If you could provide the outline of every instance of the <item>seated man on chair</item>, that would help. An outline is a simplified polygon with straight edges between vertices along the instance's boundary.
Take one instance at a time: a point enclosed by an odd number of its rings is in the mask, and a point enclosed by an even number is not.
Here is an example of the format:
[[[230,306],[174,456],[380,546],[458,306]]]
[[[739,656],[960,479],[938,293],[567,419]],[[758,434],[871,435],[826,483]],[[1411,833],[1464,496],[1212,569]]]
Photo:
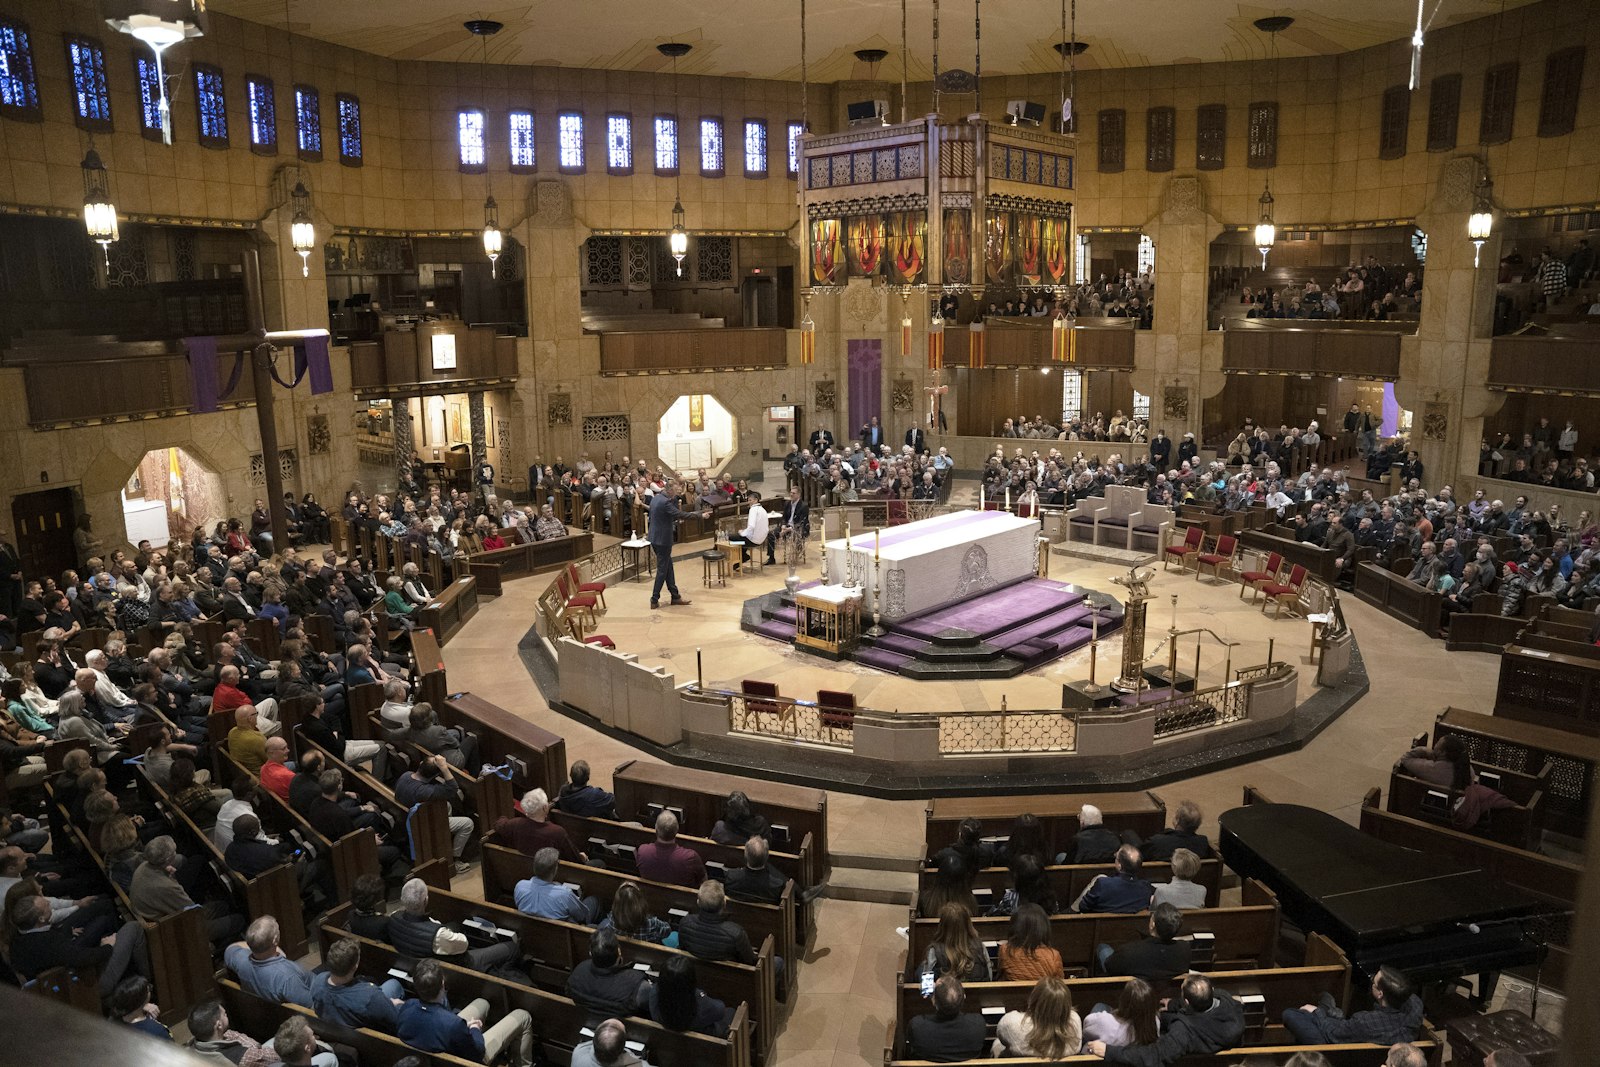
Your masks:
[[[740,570],[742,564],[750,561],[751,545],[761,546],[767,542],[769,529],[768,517],[759,493],[752,491],[747,496],[750,505],[746,524],[739,534],[743,542],[740,549],[740,562],[733,567],[736,572]]]

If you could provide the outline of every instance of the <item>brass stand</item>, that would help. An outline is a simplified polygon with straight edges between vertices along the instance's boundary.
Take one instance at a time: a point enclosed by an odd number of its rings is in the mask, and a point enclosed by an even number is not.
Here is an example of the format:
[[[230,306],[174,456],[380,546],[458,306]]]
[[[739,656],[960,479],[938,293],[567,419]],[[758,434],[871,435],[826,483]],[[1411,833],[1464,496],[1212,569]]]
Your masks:
[[[1147,606],[1150,597],[1148,583],[1154,572],[1152,568],[1130,568],[1127,575],[1116,577],[1111,581],[1128,589],[1128,596],[1124,607],[1123,628],[1123,652],[1120,676],[1111,683],[1111,688],[1121,692],[1139,692],[1143,687],[1143,668]]]
[[[883,593],[881,565],[881,559],[874,558],[874,598],[872,616],[872,625],[864,631],[864,635],[876,638],[885,636],[887,632],[881,625],[881,604]]]

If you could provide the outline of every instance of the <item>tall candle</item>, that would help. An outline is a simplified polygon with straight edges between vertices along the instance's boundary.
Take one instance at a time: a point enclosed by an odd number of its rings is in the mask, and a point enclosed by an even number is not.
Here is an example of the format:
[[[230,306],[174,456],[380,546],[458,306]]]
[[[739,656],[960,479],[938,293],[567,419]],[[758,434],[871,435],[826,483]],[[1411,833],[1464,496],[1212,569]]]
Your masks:
[[[1009,489],[1009,486],[1005,486],[1004,507],[1006,511],[1010,511],[1011,507],[1011,501]]]
[[[881,530],[874,530],[874,558],[875,562],[879,560],[880,557],[879,550]]]

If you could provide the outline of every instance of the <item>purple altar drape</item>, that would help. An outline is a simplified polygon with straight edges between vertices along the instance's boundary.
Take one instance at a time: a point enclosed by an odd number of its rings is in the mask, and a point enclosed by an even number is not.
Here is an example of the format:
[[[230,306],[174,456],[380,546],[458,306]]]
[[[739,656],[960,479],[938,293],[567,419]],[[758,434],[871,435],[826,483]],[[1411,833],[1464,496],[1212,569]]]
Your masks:
[[[860,430],[874,416],[881,418],[881,383],[882,341],[878,339],[861,339],[847,341],[849,408],[850,424],[835,428],[835,439],[840,442],[856,438]]]

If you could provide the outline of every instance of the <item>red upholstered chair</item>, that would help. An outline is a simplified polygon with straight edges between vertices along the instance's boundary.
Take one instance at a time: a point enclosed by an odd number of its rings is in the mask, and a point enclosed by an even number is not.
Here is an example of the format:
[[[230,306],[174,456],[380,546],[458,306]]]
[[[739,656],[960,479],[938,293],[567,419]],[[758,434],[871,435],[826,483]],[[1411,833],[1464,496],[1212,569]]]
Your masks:
[[[886,511],[887,525],[900,525],[909,521],[908,501],[896,499],[888,499],[886,503]]]
[[[778,686],[774,683],[746,679],[741,682],[741,691],[745,697],[746,712],[754,716],[776,715],[781,723],[785,705],[775,699],[763,699],[762,698],[779,698]]]
[[[1015,514],[1019,517],[1027,518],[1035,516],[1036,506],[1032,504],[1023,504],[1019,503],[1015,509]]]
[[[565,566],[572,589],[579,595],[592,595],[597,597],[601,610],[606,610],[604,595],[607,585],[605,581],[582,582],[576,563],[569,561]]]
[[[595,645],[608,650],[616,650],[616,644],[608,635],[598,634],[585,637],[582,631],[582,625],[576,617],[568,615],[566,619],[567,626],[573,639],[589,645]]]
[[[821,726],[829,731],[830,737],[835,730],[852,731],[856,707],[853,694],[847,692],[827,690],[819,690],[817,699]]]
[[[1164,547],[1163,556],[1164,569],[1170,569],[1170,563],[1175,559],[1180,563],[1180,570],[1188,566],[1189,559],[1201,551],[1205,536],[1203,528],[1197,525],[1192,525],[1187,528],[1184,542],[1176,545],[1170,544]]]
[[[1264,570],[1247,570],[1239,573],[1241,585],[1239,595],[1241,599],[1245,588],[1249,586],[1253,590],[1252,601],[1258,597],[1260,584],[1277,581],[1282,570],[1284,561],[1280,553],[1274,552],[1269,554]]]
[[[1306,568],[1300,565],[1292,566],[1287,581],[1280,583],[1275,581],[1262,583],[1261,590],[1275,606],[1274,617],[1280,617],[1283,604],[1286,600],[1292,604],[1297,601],[1307,574]],[[1266,601],[1262,605],[1262,612],[1265,613]]]
[[[1237,550],[1237,539],[1232,535],[1219,535],[1212,551],[1198,553],[1195,557],[1195,565],[1196,581],[1199,581],[1202,567],[1210,568],[1213,577],[1220,577],[1220,571],[1225,568],[1233,572]]]
[[[569,613],[575,610],[586,615],[588,621],[585,628],[591,630],[598,624],[595,613],[596,597],[586,594],[574,595],[566,573],[562,571],[557,573],[557,589],[564,602],[564,609]]]

